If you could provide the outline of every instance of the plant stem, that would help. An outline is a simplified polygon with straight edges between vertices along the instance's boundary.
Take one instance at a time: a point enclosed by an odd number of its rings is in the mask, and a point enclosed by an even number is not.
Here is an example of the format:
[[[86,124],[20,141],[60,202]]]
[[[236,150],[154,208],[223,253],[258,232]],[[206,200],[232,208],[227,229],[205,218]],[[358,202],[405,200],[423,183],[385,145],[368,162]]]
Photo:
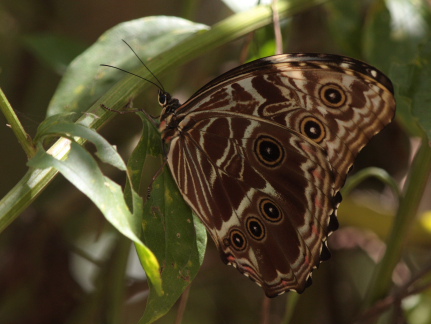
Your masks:
[[[383,183],[387,185],[393,190],[399,200],[401,196],[400,188],[397,183],[389,174],[386,170],[380,168],[374,167],[369,167],[358,172],[354,175],[349,178],[342,190],[343,197],[349,195],[351,191],[368,178],[373,177],[379,180]]]
[[[36,151],[31,138],[25,131],[22,125],[5,95],[0,87],[0,109],[3,113],[6,118],[9,127],[11,128],[29,159],[34,156]]]

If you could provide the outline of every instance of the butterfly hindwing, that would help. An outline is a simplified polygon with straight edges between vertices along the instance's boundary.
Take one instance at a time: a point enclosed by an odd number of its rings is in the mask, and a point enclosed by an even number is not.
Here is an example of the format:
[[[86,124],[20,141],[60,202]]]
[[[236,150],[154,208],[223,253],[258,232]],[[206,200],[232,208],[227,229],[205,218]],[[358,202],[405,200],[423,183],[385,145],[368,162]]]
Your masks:
[[[261,119],[223,112],[217,113],[198,112],[188,114],[195,124],[184,136],[173,139],[168,157],[168,162],[179,187],[187,201],[204,222],[217,246],[224,261],[231,264],[260,284],[270,297],[289,289],[302,291],[310,272],[319,262],[323,242],[328,234],[328,224],[330,215],[335,213],[333,184],[334,176],[324,150],[313,142],[281,125]]]

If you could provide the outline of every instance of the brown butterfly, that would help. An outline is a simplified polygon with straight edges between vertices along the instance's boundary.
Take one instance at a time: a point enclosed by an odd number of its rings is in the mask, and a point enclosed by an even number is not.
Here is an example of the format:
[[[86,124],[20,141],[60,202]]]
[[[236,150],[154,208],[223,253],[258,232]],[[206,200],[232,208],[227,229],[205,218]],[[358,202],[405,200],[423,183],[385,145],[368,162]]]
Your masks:
[[[163,108],[160,123],[163,141],[170,146],[167,159],[173,176],[184,198],[205,225],[216,245],[224,262],[236,268],[263,288],[267,296],[273,297],[292,289],[301,293],[311,282],[311,271],[330,256],[326,243],[328,235],[338,227],[336,211],[341,199],[340,190],[358,153],[370,139],[393,120],[396,106],[391,81],[376,68],[357,60],[336,55],[318,54],[285,54],[264,58],[239,66],[208,83],[183,104],[163,90],[159,89],[159,101]]]

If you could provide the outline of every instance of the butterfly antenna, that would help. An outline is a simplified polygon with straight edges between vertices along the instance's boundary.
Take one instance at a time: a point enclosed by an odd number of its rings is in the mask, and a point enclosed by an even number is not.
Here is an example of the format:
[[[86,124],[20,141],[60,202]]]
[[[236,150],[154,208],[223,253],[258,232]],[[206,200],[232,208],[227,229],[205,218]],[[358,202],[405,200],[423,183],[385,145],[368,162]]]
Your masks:
[[[160,88],[161,87],[157,84],[141,76],[126,70],[122,69],[118,67],[106,64],[100,64],[100,66],[103,66],[113,68],[129,74],[139,78],[148,82],[154,85],[158,88]],[[162,88],[161,88],[162,90],[164,89]]]
[[[142,64],[149,72],[157,82],[159,84],[158,88],[159,88],[164,92],[165,92],[164,88],[161,82],[160,81],[147,66],[143,61],[138,55],[132,47],[123,39],[122,41],[126,44],[138,59]],[[151,82],[151,83],[155,84],[152,82]]]

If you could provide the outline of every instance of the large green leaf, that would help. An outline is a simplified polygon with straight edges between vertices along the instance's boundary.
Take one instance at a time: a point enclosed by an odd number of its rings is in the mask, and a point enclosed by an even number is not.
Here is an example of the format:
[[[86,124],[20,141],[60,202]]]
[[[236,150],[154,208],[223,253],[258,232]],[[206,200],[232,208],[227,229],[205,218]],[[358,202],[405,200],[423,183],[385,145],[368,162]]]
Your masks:
[[[161,53],[169,50],[177,44],[196,32],[208,29],[205,25],[194,23],[187,20],[175,17],[160,16],[156,17],[146,17],[122,23],[105,32],[94,44],[70,64],[51,101],[47,112],[49,116],[67,111],[84,111],[123,77],[125,73],[104,67],[100,67],[100,64],[110,64],[130,71],[142,66],[133,53],[121,40],[127,41],[142,58],[147,59],[155,57]]]

